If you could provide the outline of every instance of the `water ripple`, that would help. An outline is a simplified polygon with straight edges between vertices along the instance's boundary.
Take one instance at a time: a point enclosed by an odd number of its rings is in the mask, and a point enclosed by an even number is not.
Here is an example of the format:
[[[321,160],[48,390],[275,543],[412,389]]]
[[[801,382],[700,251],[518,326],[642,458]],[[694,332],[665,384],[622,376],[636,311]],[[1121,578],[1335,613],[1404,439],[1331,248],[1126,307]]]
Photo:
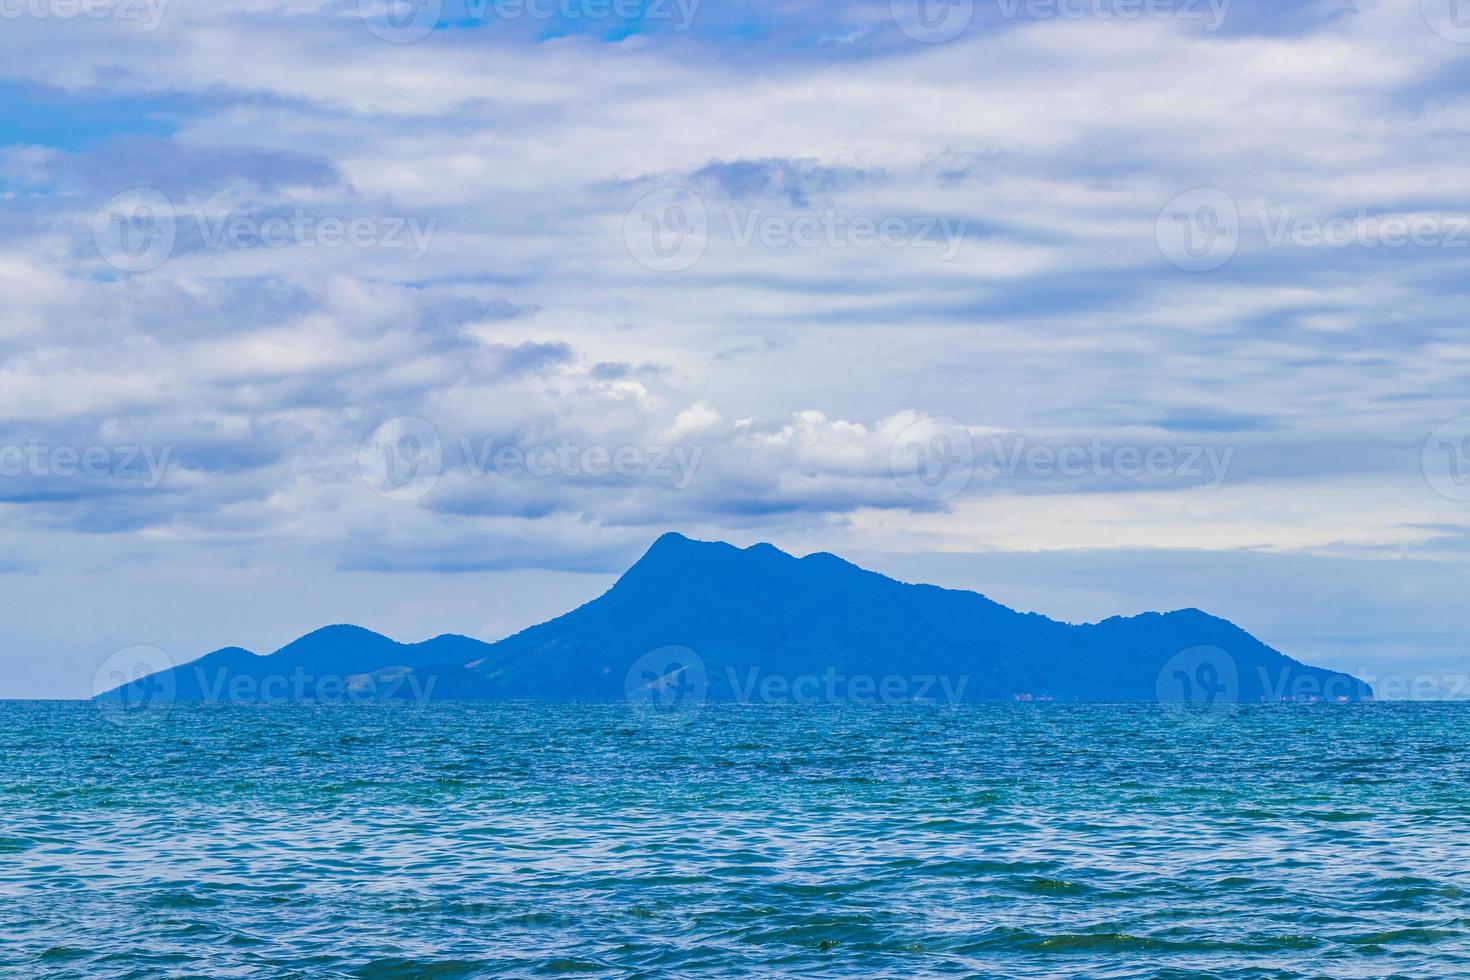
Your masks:
[[[952,976],[1163,978],[1455,976],[1470,975],[1470,802],[1464,795],[1470,755],[1461,738],[1470,707],[1396,705],[1253,707],[1207,719],[1141,706],[1016,705],[771,708],[723,706],[665,716],[616,705],[531,705],[182,707],[119,717],[79,704],[8,704],[0,728],[0,974],[67,977],[196,976],[402,977],[699,976],[725,977]]]

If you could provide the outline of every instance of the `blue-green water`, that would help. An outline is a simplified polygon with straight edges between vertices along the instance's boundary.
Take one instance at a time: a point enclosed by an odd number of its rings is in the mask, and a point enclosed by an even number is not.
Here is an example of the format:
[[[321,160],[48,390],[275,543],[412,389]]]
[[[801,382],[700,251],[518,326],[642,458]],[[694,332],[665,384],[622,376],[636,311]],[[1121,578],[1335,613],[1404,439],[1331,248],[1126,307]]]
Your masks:
[[[1470,709],[1433,705],[1271,706],[1226,713],[1142,706],[717,706],[666,714],[621,705],[512,705],[184,707],[117,714],[78,704],[0,704],[0,972],[10,976],[607,976],[1410,977],[1470,975]]]

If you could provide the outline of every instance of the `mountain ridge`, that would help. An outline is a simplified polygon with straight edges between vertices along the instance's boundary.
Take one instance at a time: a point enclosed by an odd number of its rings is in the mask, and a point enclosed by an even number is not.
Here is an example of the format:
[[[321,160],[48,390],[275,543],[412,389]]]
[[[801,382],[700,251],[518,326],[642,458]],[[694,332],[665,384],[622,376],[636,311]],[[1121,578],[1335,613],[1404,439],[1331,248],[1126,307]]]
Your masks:
[[[668,681],[694,700],[779,701],[812,689],[811,678],[826,678],[821,700],[862,700],[882,680],[889,700],[927,700],[934,681],[945,680],[950,700],[1180,700],[1185,701],[1364,700],[1373,697],[1368,685],[1347,675],[1303,664],[1268,646],[1235,624],[1193,607],[1075,624],[1012,609],[977,592],[901,581],[824,551],[797,557],[764,542],[743,548],[666,532],[603,594],[563,614],[491,643],[450,633],[407,644],[347,623],[321,627],[264,656],[233,646],[98,695],[103,701],[326,700],[328,694],[377,698],[562,699],[608,700],[662,698]]]

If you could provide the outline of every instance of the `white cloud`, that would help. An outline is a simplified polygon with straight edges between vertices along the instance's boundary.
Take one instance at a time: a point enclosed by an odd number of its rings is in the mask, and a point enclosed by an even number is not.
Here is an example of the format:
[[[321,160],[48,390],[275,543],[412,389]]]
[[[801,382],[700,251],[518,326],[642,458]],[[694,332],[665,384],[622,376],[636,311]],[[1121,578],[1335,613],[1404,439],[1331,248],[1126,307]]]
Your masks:
[[[25,553],[83,553],[99,532],[142,562],[169,560],[173,548],[276,550],[302,543],[361,568],[377,539],[411,568],[615,562],[661,524],[732,536],[772,536],[830,548],[1039,549],[1136,546],[1284,550],[1415,548],[1428,525],[1464,521],[1419,473],[1421,444],[1438,424],[1468,412],[1462,251],[1269,248],[1252,228],[1256,215],[1463,212],[1470,103],[1448,80],[1462,53],[1427,30],[1415,2],[1365,3],[1331,16],[1208,33],[1180,23],[1037,22],[976,31],[947,45],[891,44],[884,4],[854,6],[820,31],[841,45],[711,42],[707,35],[529,40],[513,32],[446,30],[416,45],[380,44],[355,18],[355,4],[175,1],[157,32],[106,22],[7,21],[0,45],[15,99],[44,99],[67,139],[38,132],[0,154],[0,443],[172,446],[175,461],[158,492],[30,477],[0,502],[0,532]],[[907,493],[892,472],[893,443],[923,415],[952,416],[975,436],[1208,443],[1237,450],[1225,485],[983,479],[942,501]],[[699,449],[691,478],[484,478],[450,465],[432,494],[407,504],[374,497],[356,471],[362,437],[394,415],[430,418],[454,452],[463,438],[498,445]],[[191,213],[416,221],[433,230],[419,259],[391,247],[226,247],[187,232],[160,269],[130,276],[105,263],[91,243],[95,209],[143,173]],[[1168,266],[1154,239],[1159,208],[1179,191],[1208,184],[1228,190],[1244,217],[1239,254],[1217,273],[1191,275]],[[681,273],[640,266],[623,238],[628,209],[648,191],[674,182],[694,188],[710,219],[704,256]],[[853,220],[951,221],[947,248],[856,243]],[[837,244],[740,243],[742,228],[841,222]]]

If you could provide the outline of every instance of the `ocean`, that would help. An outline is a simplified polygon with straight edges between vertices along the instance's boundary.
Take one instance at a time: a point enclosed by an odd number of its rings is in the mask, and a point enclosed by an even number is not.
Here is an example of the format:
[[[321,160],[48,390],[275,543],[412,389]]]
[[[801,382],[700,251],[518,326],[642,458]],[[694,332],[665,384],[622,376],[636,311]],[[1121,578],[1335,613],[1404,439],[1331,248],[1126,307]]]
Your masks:
[[[102,709],[86,703],[0,703],[0,974],[21,977],[548,977],[1417,977],[1470,975],[1470,707],[1436,704],[1213,706],[1015,704],[973,705],[705,705],[663,710],[625,704],[221,705]]]

